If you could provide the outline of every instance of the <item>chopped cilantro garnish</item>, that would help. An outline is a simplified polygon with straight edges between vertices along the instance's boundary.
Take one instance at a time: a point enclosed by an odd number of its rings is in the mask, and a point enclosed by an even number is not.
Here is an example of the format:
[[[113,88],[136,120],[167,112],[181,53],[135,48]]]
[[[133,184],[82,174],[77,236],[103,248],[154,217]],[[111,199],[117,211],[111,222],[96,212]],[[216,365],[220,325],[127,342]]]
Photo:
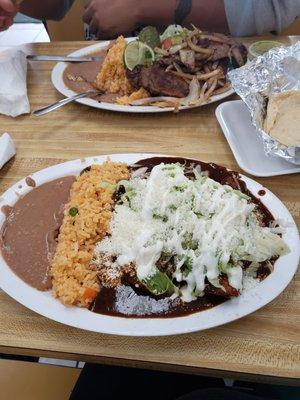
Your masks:
[[[173,212],[174,212],[178,209],[177,208],[174,204],[172,204],[167,207]]]
[[[185,192],[184,191],[187,187],[187,185],[183,185],[179,186],[177,185],[175,185],[171,188],[175,191],[181,192]]]
[[[193,236],[192,233],[186,233],[183,238],[183,240],[181,244],[183,249],[186,250],[188,249],[195,250],[198,248],[198,244],[197,241],[193,240]]]
[[[199,218],[203,217],[204,215],[200,212],[195,212],[194,210],[194,214]]]
[[[187,277],[192,270],[192,261],[190,257],[188,255],[185,260],[183,266],[182,264],[181,270],[183,274],[184,277]]]
[[[164,215],[158,215],[160,214],[153,213],[152,217],[155,219],[160,219],[164,222],[167,222],[168,221],[168,217],[166,215],[162,216]]]
[[[164,171],[170,171],[175,169],[175,167],[176,169],[175,164],[169,164],[171,165],[167,165],[161,169]]]

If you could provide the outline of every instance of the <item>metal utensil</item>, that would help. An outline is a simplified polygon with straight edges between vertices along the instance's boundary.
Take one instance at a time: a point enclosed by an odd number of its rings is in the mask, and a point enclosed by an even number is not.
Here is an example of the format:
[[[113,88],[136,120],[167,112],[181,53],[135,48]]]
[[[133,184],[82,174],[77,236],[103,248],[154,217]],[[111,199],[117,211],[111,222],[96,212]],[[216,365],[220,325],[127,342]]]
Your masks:
[[[84,56],[80,57],[66,56],[45,55],[44,55],[27,55],[27,60],[32,61],[48,61],[69,62],[73,62],[71,63],[78,62],[93,62],[100,61],[104,58],[95,56]]]
[[[86,92],[85,92],[66,98],[53,103],[53,104],[47,106],[37,110],[33,111],[32,114],[36,116],[41,116],[60,107],[70,103],[78,99],[86,97],[93,94],[100,94],[100,92],[96,90],[90,90]]]

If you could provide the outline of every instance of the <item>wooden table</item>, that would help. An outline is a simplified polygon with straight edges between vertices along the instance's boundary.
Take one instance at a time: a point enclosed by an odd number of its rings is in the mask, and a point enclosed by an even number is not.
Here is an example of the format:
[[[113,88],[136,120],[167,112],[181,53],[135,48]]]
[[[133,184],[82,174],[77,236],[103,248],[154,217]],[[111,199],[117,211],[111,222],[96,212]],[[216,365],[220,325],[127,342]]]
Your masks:
[[[0,352],[6,353],[53,357],[141,367],[209,375],[250,379],[276,380],[295,383],[295,378],[300,378],[299,351],[299,297],[300,287],[299,274],[282,294],[266,307],[240,320],[218,328],[192,334],[157,338],[127,338],[87,332],[59,324],[38,315],[17,303],[4,293],[0,291]],[[22,116],[15,119],[1,116],[1,131],[8,131],[16,142],[17,154],[0,172],[0,192],[4,191],[15,182],[30,173],[65,160],[94,155],[127,152],[141,152],[168,153],[215,162],[235,170],[239,169],[215,117],[215,104],[175,114],[145,115],[115,113],[93,109],[79,104],[72,104],[42,117]],[[62,97],[51,85],[50,76],[53,63],[32,63],[29,68],[28,87],[32,110],[46,105]],[[300,227],[300,175],[256,179],[273,191],[287,206]],[[41,44],[33,45],[29,50],[36,54],[65,54],[88,44],[77,42]]]

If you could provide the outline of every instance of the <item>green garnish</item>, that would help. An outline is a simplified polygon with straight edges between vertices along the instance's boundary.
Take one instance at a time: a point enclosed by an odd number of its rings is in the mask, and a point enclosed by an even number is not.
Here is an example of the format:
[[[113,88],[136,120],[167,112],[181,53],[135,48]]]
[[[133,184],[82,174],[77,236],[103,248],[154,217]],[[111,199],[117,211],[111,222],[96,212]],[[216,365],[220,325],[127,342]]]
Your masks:
[[[139,41],[146,44],[153,49],[158,46],[160,45],[160,37],[158,31],[155,27],[151,26],[146,26],[148,27],[143,28],[140,33],[139,36]]]
[[[250,200],[250,197],[242,192],[238,190],[233,190],[234,193],[239,197],[246,200]]]
[[[208,178],[208,176],[204,176],[199,178],[195,181],[195,182],[197,186],[200,186],[205,183],[205,182]]]
[[[164,171],[170,171],[175,169],[175,165],[173,164],[169,164],[171,165],[167,165],[161,169]]]
[[[192,261],[190,257],[188,255],[185,260],[183,266],[182,264],[181,270],[183,274],[184,277],[187,277],[192,270]]]
[[[133,189],[128,189],[130,190],[126,190],[126,193],[129,198],[134,198],[132,197],[136,196],[136,191]]]
[[[195,250],[198,248],[198,244],[197,241],[193,240],[193,234],[191,233],[185,233],[184,237],[182,238],[184,239],[181,244],[183,249],[186,250],[188,249]]]
[[[177,209],[177,207],[173,204],[172,204],[167,207],[171,210],[169,211],[175,212]]]
[[[173,44],[178,44],[179,39],[180,37],[183,39],[192,33],[187,29],[175,24],[176,25],[171,25],[167,27],[167,28],[161,36],[160,38],[162,42],[163,41],[168,38],[171,38]],[[175,38],[175,43],[173,43],[173,38]]]
[[[174,45],[178,45],[182,43],[184,38],[182,34],[174,34],[176,35],[172,36],[172,44]]]
[[[168,221],[168,217],[167,216],[163,216],[155,213],[153,213],[152,217],[155,219],[160,219],[164,222],[167,222]]]
[[[230,263],[225,263],[219,262],[218,265],[218,270],[222,273],[223,273],[227,274],[229,269],[231,269],[233,266],[233,264],[229,262]]]
[[[174,286],[172,282],[166,274],[160,271],[157,271],[153,276],[146,278],[143,282],[149,291],[153,294],[158,296],[161,295],[166,294],[170,296],[174,293]]]
[[[152,48],[146,44],[138,40],[128,43],[124,52],[124,63],[127,69],[131,71],[138,65],[149,65],[155,61],[155,55]]]
[[[179,186],[176,185],[171,188],[175,191],[184,192],[184,191],[187,187],[187,185],[183,185]]]
[[[75,217],[78,213],[78,209],[75,207],[73,207],[69,209],[69,215],[73,217]]]
[[[99,184],[99,185],[101,188],[106,189],[116,190],[117,186],[117,185],[109,183],[109,182],[104,181]]]

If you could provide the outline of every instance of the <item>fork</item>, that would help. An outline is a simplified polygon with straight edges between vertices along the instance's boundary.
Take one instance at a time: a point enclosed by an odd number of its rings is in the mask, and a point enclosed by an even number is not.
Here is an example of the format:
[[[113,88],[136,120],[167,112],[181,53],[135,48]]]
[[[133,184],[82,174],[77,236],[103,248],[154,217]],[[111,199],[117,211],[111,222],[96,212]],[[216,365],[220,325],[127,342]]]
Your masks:
[[[60,107],[70,103],[78,99],[82,98],[87,97],[93,94],[100,94],[101,92],[97,90],[91,90],[84,92],[75,95],[55,102],[45,107],[39,109],[32,112],[32,114],[36,116],[40,116],[52,111]]]

